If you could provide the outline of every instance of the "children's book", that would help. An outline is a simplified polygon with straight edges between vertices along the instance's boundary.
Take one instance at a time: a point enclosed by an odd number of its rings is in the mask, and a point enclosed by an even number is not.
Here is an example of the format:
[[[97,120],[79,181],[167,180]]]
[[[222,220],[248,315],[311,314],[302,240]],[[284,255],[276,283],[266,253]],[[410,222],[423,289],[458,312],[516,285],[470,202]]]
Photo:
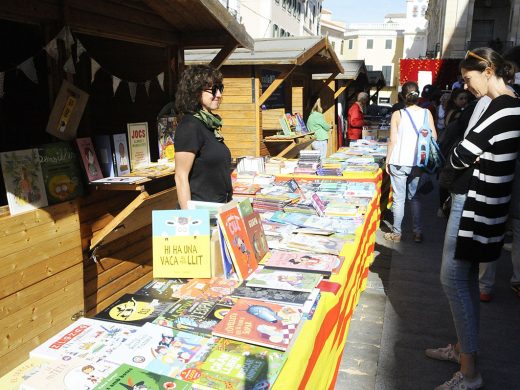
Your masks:
[[[214,338],[176,330],[151,323],[145,323],[138,331],[132,339],[122,345],[112,353],[111,360],[118,363],[126,363],[139,368],[143,368],[155,373],[172,377],[175,377],[196,354],[203,349],[207,348],[211,348],[215,341]]]
[[[147,179],[146,177],[134,176],[115,176],[111,177],[107,177],[97,180],[92,181],[91,183],[94,184],[135,184]]]
[[[159,159],[166,159],[171,162],[175,161],[174,160],[174,156],[175,152],[174,147],[174,137],[176,128],[178,124],[177,117],[172,115],[170,116],[163,116],[159,117],[157,121],[158,131],[158,139],[159,155]]]
[[[322,275],[317,273],[291,271],[262,268],[259,268],[252,274],[248,278],[246,282],[246,286],[269,288],[286,290],[310,292],[315,288],[322,278]]]
[[[79,389],[86,390],[91,390],[106,377],[118,367],[118,365],[105,360],[90,361],[75,357],[69,360],[55,360],[46,365],[40,367],[26,380],[21,384],[20,389],[25,390],[40,390],[44,389],[63,390],[75,390]]]
[[[103,174],[97,158],[92,140],[89,136],[84,138],[77,138],[76,141],[83,165],[84,170],[87,176],[89,182],[103,178]]]
[[[243,284],[235,289],[232,294],[233,297],[242,298],[246,298],[255,300],[272,302],[281,304],[301,306],[305,303],[310,293],[306,292],[289,290],[284,290],[267,288],[246,286],[244,282]]]
[[[121,133],[112,135],[113,143],[114,147],[113,150],[115,158],[115,176],[121,176],[129,174],[131,170],[128,145],[126,135],[127,134]]]
[[[120,323],[124,323],[136,326],[141,326],[146,323],[154,320],[159,314],[168,309],[174,304],[171,299],[163,301],[155,298],[133,294],[125,294],[100,312],[96,314],[95,318],[107,321],[111,321]]]
[[[219,338],[213,347],[194,357],[179,374],[180,377],[194,384],[195,388],[221,390],[238,389],[242,390],[249,389],[271,389],[287,358],[286,354],[280,351],[224,338]]]
[[[305,272],[312,272],[321,274],[325,276],[330,276],[334,268],[339,264],[339,260],[338,256],[324,254],[306,253],[279,251],[273,250],[270,255],[263,263],[265,268],[280,269],[291,270]]]
[[[196,210],[200,209],[204,210],[205,209],[209,211],[210,221],[212,220],[216,220],[219,208],[224,205],[224,203],[210,202],[198,201],[192,200],[188,200],[187,206],[189,210]]]
[[[22,383],[36,373],[42,367],[48,365],[50,361],[46,359],[36,358],[31,358],[31,357],[26,360],[10,371],[6,374],[0,377],[0,389],[5,390],[19,390]]]
[[[252,272],[257,268],[257,262],[255,258],[254,251],[248,239],[244,221],[239,210],[239,206],[237,202],[232,202],[221,207],[218,216],[218,220],[227,245],[232,259],[235,270],[239,279],[243,280]]]
[[[132,170],[145,166],[150,165],[150,154],[148,132],[148,122],[142,122],[140,123],[128,123],[127,126],[129,149],[130,166]]]
[[[157,278],[211,278],[210,234],[209,211],[202,210],[152,210],[153,256],[153,276]]]
[[[284,305],[268,302],[262,302],[242,298],[231,308],[229,313],[224,318],[213,330],[214,335],[235,340],[285,351],[288,347],[291,340],[302,318],[302,311],[298,308],[294,306]]]
[[[172,279],[154,279],[141,288],[134,293],[137,295],[141,295],[159,299],[164,300],[170,300],[175,297],[175,293],[189,280],[186,279],[174,278]]]
[[[191,384],[182,380],[171,378],[171,377],[154,373],[142,368],[138,368],[128,364],[121,364],[109,375],[100,382],[93,390],[174,390],[188,390],[192,388]]]
[[[0,153],[0,159],[3,177],[7,194],[7,199],[11,215],[13,215],[47,206],[48,204],[39,156],[37,149],[27,149]]]
[[[110,354],[112,350],[128,340],[135,334],[138,328],[130,325],[114,323],[88,318],[80,318],[60,332],[30,352],[30,357],[53,360],[59,359],[66,360],[77,357],[89,360],[109,359]]]
[[[293,132],[291,130],[289,123],[288,123],[286,118],[284,114],[279,120],[280,126],[281,124],[282,131],[285,136],[289,136],[293,135]]]
[[[106,135],[98,135],[94,136],[93,140],[100,167],[102,171],[104,177],[109,177],[118,176],[115,169],[115,157],[114,150],[112,142],[110,135],[104,134]]]
[[[304,134],[305,134],[309,132],[304,120],[300,113],[295,113],[295,117],[297,122],[297,132],[299,128],[299,131]]]
[[[222,261],[222,266],[223,274],[224,278],[228,279],[232,279],[237,278],[236,273],[233,267],[233,264],[229,250],[229,248],[224,237],[223,233],[223,229],[220,224],[217,224],[217,227],[219,235],[219,243]]]
[[[195,278],[190,280],[174,293],[174,297],[183,298],[197,298],[211,300],[215,301],[219,300],[223,297],[231,294],[235,288],[239,285],[239,281],[232,279],[227,279],[219,277],[213,277],[209,279]]]
[[[181,298],[178,302],[155,319],[153,323],[163,326],[179,330],[197,333],[210,334],[215,325],[229,312],[230,306],[218,303],[213,300],[209,300],[190,298]]]
[[[269,249],[264,231],[260,215],[258,212],[253,212],[243,218],[246,232],[251,248],[252,247],[254,256],[257,263],[265,256]]]
[[[305,252],[312,252],[339,255],[345,243],[345,239],[336,237],[320,236],[304,234],[294,234],[291,236],[283,239],[281,243],[290,248]]]

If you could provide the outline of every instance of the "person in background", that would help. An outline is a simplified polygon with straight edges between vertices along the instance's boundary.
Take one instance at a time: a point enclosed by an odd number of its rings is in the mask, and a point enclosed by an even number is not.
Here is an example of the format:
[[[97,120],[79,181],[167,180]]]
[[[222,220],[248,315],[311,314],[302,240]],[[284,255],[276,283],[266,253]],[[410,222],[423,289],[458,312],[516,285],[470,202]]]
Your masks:
[[[469,100],[469,93],[463,89],[454,89],[451,93],[450,98],[446,106],[445,125],[446,126],[451,122],[457,119],[468,104]]]
[[[459,75],[461,74],[457,75],[457,79],[456,81],[452,83],[451,88],[452,90],[460,88],[464,89],[464,81],[461,75]]]
[[[439,100],[439,104],[437,107],[437,121],[435,122],[436,128],[437,132],[438,130],[439,137],[441,136],[442,132],[445,128],[445,120],[447,109],[447,104],[450,98],[450,93],[445,93],[443,94],[442,94]]]
[[[435,122],[437,118],[436,117],[437,114],[436,101],[439,95],[439,90],[432,85],[428,84],[423,87],[422,93],[421,91],[421,96],[418,102],[418,106],[429,110],[433,117]]]
[[[394,218],[392,231],[384,234],[386,241],[401,242],[402,232],[401,225],[403,219],[406,199],[411,200],[414,238],[414,242],[421,243],[423,239],[422,231],[420,195],[417,190],[422,171],[417,166],[417,147],[418,135],[415,128],[419,131],[426,118],[432,131],[432,137],[437,138],[432,115],[426,110],[417,105],[419,98],[419,89],[416,82],[406,82],[402,87],[402,94],[405,100],[406,108],[394,112],[391,117],[390,138],[388,145],[386,161],[386,171],[390,176],[393,193],[392,213]]]
[[[328,143],[329,136],[331,125],[326,121],[324,116],[320,98],[318,98],[313,106],[310,114],[307,120],[306,124],[309,131],[314,133],[316,140],[312,142],[311,146],[313,150],[317,150],[320,151],[321,158],[324,159],[326,158]]]
[[[224,203],[229,202],[232,198],[231,167],[231,154],[220,132],[222,124],[220,117],[212,112],[220,106],[224,89],[221,72],[211,66],[201,65],[186,68],[183,73],[179,82],[175,102],[177,110],[182,116],[175,133],[175,181],[180,209],[186,209],[188,200],[193,200]]]
[[[347,131],[348,135],[348,141],[352,140],[356,140],[362,138],[362,129],[365,124],[363,111],[367,104],[369,100],[369,95],[365,92],[358,92],[356,102],[352,104],[348,111],[348,126]]]
[[[516,158],[520,142],[520,131],[518,125],[520,118],[520,101],[508,87],[507,82],[513,77],[513,67],[491,48],[479,48],[468,52],[460,64],[460,69],[468,90],[478,98],[486,95],[492,100],[475,125],[467,129],[463,140],[455,147],[448,160],[446,168],[456,172],[452,180],[454,185],[461,176],[466,180],[466,193],[452,193],[452,204],[445,235],[440,276],[441,283],[449,302],[457,336],[457,343],[446,347],[426,350],[426,356],[434,359],[451,361],[461,365],[451,379],[439,386],[434,390],[450,390],[461,389],[474,390],[482,388],[484,384],[476,365],[479,348],[479,332],[480,310],[478,278],[479,263],[493,261],[500,257],[511,195]],[[474,170],[468,179],[464,174],[467,170]]]

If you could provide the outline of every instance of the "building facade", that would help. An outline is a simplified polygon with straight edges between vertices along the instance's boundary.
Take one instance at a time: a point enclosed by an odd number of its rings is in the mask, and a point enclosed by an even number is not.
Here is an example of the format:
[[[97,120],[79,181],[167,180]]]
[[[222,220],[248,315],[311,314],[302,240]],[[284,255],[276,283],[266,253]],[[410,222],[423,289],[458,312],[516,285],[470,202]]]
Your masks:
[[[477,47],[487,46],[492,47],[499,52],[503,52],[520,43],[520,0],[430,0],[426,15],[429,25],[427,37],[427,50],[429,55],[436,58],[463,58],[466,52]]]
[[[332,19],[332,12],[324,8],[323,8],[321,12],[320,23],[320,35],[328,37],[328,39],[340,60],[345,60],[347,59],[346,55],[344,33],[345,35],[346,24],[340,21],[336,21]]]

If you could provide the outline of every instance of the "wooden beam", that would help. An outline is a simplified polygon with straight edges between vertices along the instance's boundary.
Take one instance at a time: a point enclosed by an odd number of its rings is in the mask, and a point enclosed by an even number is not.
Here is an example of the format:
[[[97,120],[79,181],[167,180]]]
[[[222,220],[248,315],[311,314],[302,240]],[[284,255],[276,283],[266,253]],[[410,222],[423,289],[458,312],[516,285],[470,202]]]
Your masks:
[[[284,72],[279,73],[276,78],[261,96],[257,102],[258,107],[262,106],[265,102],[271,95],[283,82],[296,68],[296,66],[292,66],[284,71]]]
[[[2,0],[0,3],[0,14],[2,19],[33,23],[37,23],[43,21],[54,21],[61,20],[62,16],[62,9],[59,3],[52,4],[49,2],[45,2],[38,0],[28,0],[24,1],[14,0]]]
[[[332,82],[333,82],[335,78],[339,73],[337,71],[336,73],[332,73],[328,78],[326,81],[325,79],[319,90],[317,91],[316,96],[320,96],[321,95],[321,91],[326,87]],[[311,103],[314,104],[314,102]]]
[[[210,64],[210,66],[212,66],[218,69],[222,66],[225,61],[232,53],[236,48],[239,45],[235,42],[231,41],[229,41],[218,53],[213,59]]]
[[[334,98],[335,100],[346,90],[347,86],[341,86],[334,94]]]

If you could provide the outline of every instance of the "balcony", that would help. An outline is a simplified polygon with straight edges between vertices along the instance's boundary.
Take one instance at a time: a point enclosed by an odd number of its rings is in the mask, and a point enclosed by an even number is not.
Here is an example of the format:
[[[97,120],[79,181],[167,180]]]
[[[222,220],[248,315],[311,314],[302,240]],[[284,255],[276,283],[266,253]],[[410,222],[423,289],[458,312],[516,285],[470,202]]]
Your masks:
[[[497,39],[490,41],[467,41],[465,46],[465,50],[472,50],[479,47],[490,47],[496,51],[502,54],[511,49],[514,45],[514,41],[503,41],[499,39]]]

